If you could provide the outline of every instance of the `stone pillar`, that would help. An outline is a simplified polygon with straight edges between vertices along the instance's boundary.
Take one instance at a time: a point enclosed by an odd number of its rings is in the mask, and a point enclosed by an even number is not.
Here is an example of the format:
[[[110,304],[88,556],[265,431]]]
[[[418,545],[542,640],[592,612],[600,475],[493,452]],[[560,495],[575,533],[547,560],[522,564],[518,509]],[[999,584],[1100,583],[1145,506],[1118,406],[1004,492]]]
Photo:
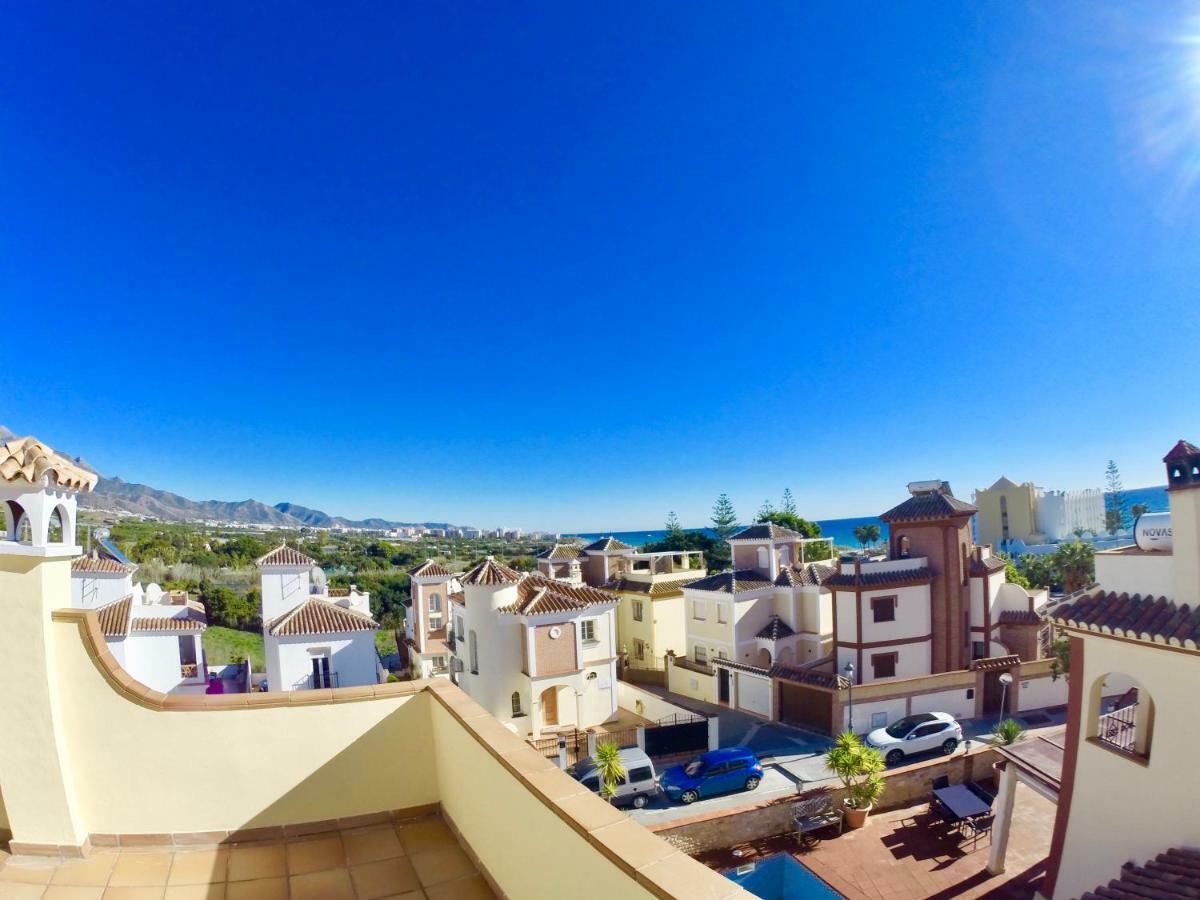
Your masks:
[[[719,738],[719,716],[712,716],[708,718],[708,750],[714,750],[718,749],[720,745]]]
[[[996,806],[987,869],[990,874],[997,875],[1005,872],[1006,852],[1011,826],[1017,779],[1016,766],[1010,762],[1005,765],[1001,776],[999,788],[995,802]]]
[[[85,748],[68,748],[59,705],[59,692],[71,687],[59,684],[50,610],[71,606],[70,559],[80,548],[70,545],[50,547],[0,547],[0,706],[0,786],[15,852],[84,853],[89,832],[76,806],[70,769],[70,751],[86,752]]]

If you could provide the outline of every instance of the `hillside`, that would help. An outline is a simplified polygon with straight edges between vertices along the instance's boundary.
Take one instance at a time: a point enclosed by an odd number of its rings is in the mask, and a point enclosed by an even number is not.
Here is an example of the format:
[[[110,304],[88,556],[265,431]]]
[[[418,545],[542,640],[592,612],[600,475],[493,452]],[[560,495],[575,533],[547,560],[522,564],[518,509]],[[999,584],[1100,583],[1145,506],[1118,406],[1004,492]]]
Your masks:
[[[73,457],[77,463],[102,476],[93,492],[79,495],[78,502],[81,508],[124,512],[174,522],[213,520],[251,525],[267,525],[289,528],[311,527],[324,528],[338,527],[384,529],[419,523],[400,522],[377,518],[353,520],[285,501],[272,507],[252,498],[239,501],[193,500],[171,492],[135,482],[128,482],[117,476],[105,476],[80,457]],[[0,443],[18,436],[4,425],[0,425]],[[432,527],[447,527],[445,523],[420,523]],[[65,451],[58,450],[65,455],[73,456]]]

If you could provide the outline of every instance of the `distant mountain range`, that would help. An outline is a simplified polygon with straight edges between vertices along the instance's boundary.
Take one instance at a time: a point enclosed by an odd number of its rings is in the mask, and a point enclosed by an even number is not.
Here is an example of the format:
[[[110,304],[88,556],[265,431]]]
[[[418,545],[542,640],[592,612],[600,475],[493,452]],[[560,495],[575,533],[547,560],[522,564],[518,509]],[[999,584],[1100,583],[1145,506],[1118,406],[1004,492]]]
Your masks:
[[[299,528],[303,526],[321,528],[337,527],[381,529],[417,524],[438,528],[448,528],[447,523],[406,523],[377,518],[351,520],[285,501],[272,507],[254,499],[239,501],[193,500],[171,492],[103,475],[81,457],[73,457],[77,464],[101,476],[93,492],[78,495],[79,507],[102,510],[121,511],[168,521],[216,520],[244,524]],[[0,443],[18,436],[0,424]]]

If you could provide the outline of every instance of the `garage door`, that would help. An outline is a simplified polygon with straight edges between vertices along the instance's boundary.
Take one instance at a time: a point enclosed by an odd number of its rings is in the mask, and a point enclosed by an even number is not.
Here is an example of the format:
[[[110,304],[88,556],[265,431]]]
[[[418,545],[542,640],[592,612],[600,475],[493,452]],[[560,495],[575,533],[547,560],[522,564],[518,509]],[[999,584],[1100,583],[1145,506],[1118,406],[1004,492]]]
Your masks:
[[[770,716],[770,695],[771,683],[770,679],[739,672],[737,676],[737,701],[739,708],[766,717]]]
[[[805,685],[784,681],[780,681],[780,719],[787,723],[829,734],[832,726],[832,692]]]

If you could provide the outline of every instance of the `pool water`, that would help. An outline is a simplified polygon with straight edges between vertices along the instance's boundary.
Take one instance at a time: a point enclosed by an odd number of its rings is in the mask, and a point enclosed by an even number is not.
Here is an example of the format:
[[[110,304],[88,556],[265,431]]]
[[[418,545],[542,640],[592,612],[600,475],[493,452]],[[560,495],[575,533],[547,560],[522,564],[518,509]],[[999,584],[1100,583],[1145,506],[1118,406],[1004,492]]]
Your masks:
[[[840,900],[841,896],[789,853],[778,853],[739,868],[749,870],[739,874],[739,869],[734,869],[724,872],[725,876],[756,896],[765,900],[791,900],[795,898],[817,898],[821,900]]]

